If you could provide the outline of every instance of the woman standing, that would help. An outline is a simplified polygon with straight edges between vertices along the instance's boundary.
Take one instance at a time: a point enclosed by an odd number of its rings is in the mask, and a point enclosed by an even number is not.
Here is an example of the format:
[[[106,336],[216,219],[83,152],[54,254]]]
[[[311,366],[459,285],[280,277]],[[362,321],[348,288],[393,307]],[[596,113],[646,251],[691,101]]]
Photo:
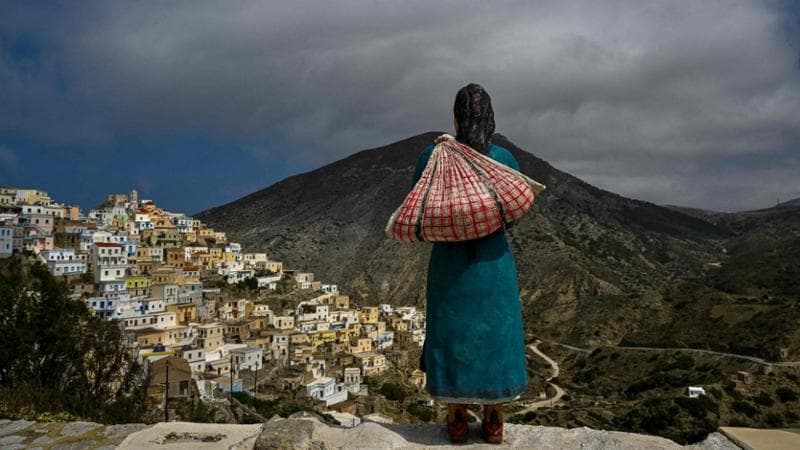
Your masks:
[[[468,429],[466,403],[483,404],[482,437],[489,443],[502,443],[503,424],[502,403],[517,399],[527,388],[527,377],[521,306],[515,262],[502,227],[497,232],[476,240],[453,242],[434,242],[430,258],[427,279],[426,337],[420,364],[422,370],[426,372],[426,389],[435,400],[448,403],[447,431],[451,442],[466,442]],[[470,84],[457,91],[454,107],[456,140],[518,171],[518,163],[509,151],[491,143],[495,125],[490,97],[479,84]],[[432,143],[421,152],[416,168],[414,183],[419,179],[434,148]]]

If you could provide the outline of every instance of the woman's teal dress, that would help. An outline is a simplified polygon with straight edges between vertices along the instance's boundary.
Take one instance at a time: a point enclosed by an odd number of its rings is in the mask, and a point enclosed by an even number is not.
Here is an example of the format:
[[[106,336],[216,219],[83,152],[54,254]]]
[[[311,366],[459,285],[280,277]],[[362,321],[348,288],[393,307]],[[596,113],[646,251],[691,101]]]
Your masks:
[[[437,401],[451,403],[497,403],[516,399],[527,387],[527,377],[521,305],[515,262],[503,230],[476,240],[457,242],[435,242],[430,256],[427,281],[426,336],[420,364],[426,375],[426,390]],[[488,154],[492,159],[519,171],[518,162],[507,149],[492,144]],[[432,143],[422,151],[417,162],[414,184],[419,180],[434,147]]]

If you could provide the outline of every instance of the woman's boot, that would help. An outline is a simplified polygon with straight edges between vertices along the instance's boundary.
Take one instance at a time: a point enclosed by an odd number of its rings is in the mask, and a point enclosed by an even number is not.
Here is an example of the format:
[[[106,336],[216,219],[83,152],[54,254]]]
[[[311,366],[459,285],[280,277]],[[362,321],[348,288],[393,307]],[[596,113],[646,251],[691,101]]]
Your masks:
[[[463,443],[467,441],[468,430],[467,413],[465,404],[448,404],[447,429],[449,440],[453,443]]]
[[[503,437],[503,403],[497,404],[486,404],[483,408],[483,417],[481,427],[482,437],[486,442],[496,444],[502,443]]]

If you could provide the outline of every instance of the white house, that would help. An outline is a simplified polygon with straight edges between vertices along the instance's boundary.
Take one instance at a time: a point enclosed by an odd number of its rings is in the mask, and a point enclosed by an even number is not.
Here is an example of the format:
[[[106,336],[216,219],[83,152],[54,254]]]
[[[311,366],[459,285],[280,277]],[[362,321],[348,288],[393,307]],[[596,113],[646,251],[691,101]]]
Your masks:
[[[86,272],[86,263],[78,259],[74,249],[70,248],[56,248],[49,250],[45,250],[38,255],[48,266],[51,273],[55,276],[79,274]]]
[[[253,347],[245,347],[241,348],[237,348],[230,351],[230,353],[233,357],[234,365],[240,370],[244,369],[253,370],[259,370],[263,368],[263,352],[261,348]]]
[[[71,248],[53,248],[55,249],[46,250],[41,253],[40,257],[43,261],[48,263],[52,261],[71,261],[77,259],[76,256],[75,249]]]
[[[193,348],[193,349],[182,350],[181,357],[188,362],[191,368],[192,372],[198,373],[202,373],[205,369],[205,350],[202,348]]]
[[[384,349],[389,347],[393,345],[394,333],[393,331],[384,331],[380,332],[374,342],[375,348],[380,349]]]
[[[293,329],[295,325],[295,318],[290,315],[277,315],[273,317],[271,325],[277,329],[288,330]]]
[[[311,333],[329,330],[331,324],[326,321],[314,320],[316,321],[307,321],[297,322],[295,328],[303,333]]]
[[[228,243],[225,248],[225,252],[233,253],[237,255],[238,255],[237,260],[240,260],[241,256],[241,245],[237,243]]]
[[[299,302],[296,312],[296,322],[309,321],[327,321],[329,317],[329,305],[310,304],[309,302]]]
[[[184,248],[184,257],[185,261],[191,261],[192,255],[199,253],[208,253],[208,247],[204,246],[188,246]]]
[[[258,287],[261,288],[265,288],[271,290],[277,290],[277,285],[281,278],[280,274],[275,276],[261,277],[257,277]]]
[[[12,255],[14,247],[13,242],[13,227],[9,226],[0,226],[0,258],[4,258]]]
[[[227,275],[227,280],[228,284],[234,284],[244,280],[248,278],[253,278],[253,270],[242,270],[240,271],[230,271]]]
[[[252,266],[260,262],[265,263],[268,261],[266,253],[244,253],[241,255],[244,263],[250,266]]]
[[[142,308],[145,314],[150,314],[164,312],[165,310],[165,300],[158,298],[150,298],[141,300]]]
[[[344,370],[344,383],[347,390],[353,394],[357,394],[360,392],[362,379],[361,374],[361,369],[357,367],[346,367]]]
[[[252,313],[253,317],[260,317],[264,318],[266,324],[270,324],[273,322],[274,312],[270,309],[268,305],[262,304],[255,304]]]
[[[98,316],[109,319],[118,318],[122,315],[116,311],[126,309],[126,305],[130,303],[130,297],[125,285],[124,279],[116,279],[114,280],[102,281],[98,283],[98,288],[95,296],[86,300],[87,306],[93,309]]]
[[[688,386],[687,391],[688,397],[693,398],[697,398],[702,395],[706,395],[706,391],[702,387]]]
[[[159,313],[149,314],[148,315],[136,318],[125,319],[125,328],[136,328],[151,327],[159,329],[163,329],[172,328],[177,326],[176,314],[171,312],[163,312]]]
[[[96,315],[102,318],[111,319],[114,317],[114,313],[117,306],[118,301],[113,299],[106,299],[102,297],[93,297],[86,300],[86,305],[92,309]]]
[[[371,351],[367,352],[357,353],[353,355],[358,365],[362,368],[363,374],[367,376],[383,372],[386,368],[386,364],[385,355]]]
[[[127,255],[120,244],[103,242],[97,242],[91,248],[91,261],[96,283],[114,280],[125,276],[128,266]]]
[[[358,315],[356,311],[348,309],[343,309],[341,310],[334,310],[329,312],[329,319],[331,323],[331,329],[338,329],[347,328],[350,326],[358,323]]]
[[[306,385],[307,395],[317,400],[324,401],[327,407],[328,406],[339,403],[346,400],[348,391],[344,388],[344,384],[337,384],[333,378],[329,377],[317,377]]]
[[[288,361],[290,354],[289,356],[290,334],[293,332],[289,330],[282,331],[274,330],[268,330],[262,334],[269,337],[269,345],[271,354],[269,356],[276,361]]]

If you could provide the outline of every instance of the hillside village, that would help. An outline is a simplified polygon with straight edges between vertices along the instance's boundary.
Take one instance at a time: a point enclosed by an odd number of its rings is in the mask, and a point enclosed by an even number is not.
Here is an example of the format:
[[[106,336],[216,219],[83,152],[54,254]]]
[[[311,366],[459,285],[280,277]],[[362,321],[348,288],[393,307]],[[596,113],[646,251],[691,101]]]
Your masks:
[[[187,215],[159,208],[153,200],[139,199],[137,192],[108,195],[105,202],[84,215],[79,207],[55,203],[45,191],[0,186],[0,259],[26,250],[47,265],[52,275],[67,280],[73,297],[81,300],[99,317],[117,321],[124,330],[129,348],[141,359],[146,375],[148,396],[154,414],[170,414],[170,402],[185,401],[224,404],[235,393],[244,393],[262,400],[305,398],[317,411],[329,413],[345,424],[355,425],[366,412],[380,420],[380,410],[357,408],[354,400],[370,396],[365,378],[383,373],[389,366],[401,367],[402,382],[422,387],[426,381],[411,355],[417,355],[425,337],[425,316],[413,306],[357,306],[332,283],[323,283],[312,273],[288,268],[265,253],[249,253],[237,243],[229,241],[224,231],[216,230]]]

